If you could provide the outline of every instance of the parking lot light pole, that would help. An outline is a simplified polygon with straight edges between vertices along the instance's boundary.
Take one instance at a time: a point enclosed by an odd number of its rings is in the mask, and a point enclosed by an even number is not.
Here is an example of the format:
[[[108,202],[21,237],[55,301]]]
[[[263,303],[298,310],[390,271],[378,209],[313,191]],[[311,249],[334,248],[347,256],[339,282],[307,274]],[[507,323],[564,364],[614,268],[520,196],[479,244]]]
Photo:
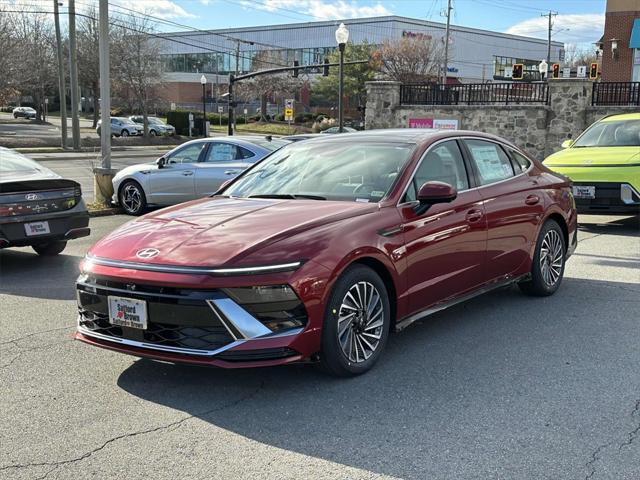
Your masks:
[[[344,54],[347,41],[349,36],[349,32],[344,23],[341,23],[335,33],[335,37],[339,48],[339,80],[338,103],[339,131],[341,134],[344,128],[343,109],[344,81]]]
[[[202,86],[203,111],[203,116],[202,131],[203,137],[207,137],[206,130],[206,102],[206,95],[205,91],[207,80],[204,74],[200,77],[200,82]]]

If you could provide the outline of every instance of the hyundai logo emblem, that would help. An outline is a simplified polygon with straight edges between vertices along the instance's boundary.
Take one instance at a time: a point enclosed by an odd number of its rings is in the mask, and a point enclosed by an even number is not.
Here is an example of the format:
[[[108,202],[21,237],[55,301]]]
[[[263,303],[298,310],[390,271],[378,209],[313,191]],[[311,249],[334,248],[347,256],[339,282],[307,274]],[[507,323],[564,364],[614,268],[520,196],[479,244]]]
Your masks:
[[[38,194],[34,193],[30,193],[25,195],[25,199],[28,201],[34,201],[39,199],[40,197]]]
[[[158,255],[160,252],[158,249],[154,248],[143,248],[145,249],[138,250],[136,254],[136,257],[143,259],[149,259],[154,257]]]

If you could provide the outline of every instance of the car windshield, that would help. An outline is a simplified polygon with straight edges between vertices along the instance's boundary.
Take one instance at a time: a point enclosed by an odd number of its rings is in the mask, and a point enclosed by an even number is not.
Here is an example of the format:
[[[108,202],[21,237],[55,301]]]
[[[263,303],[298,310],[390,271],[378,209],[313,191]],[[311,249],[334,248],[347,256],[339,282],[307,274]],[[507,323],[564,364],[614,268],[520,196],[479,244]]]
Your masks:
[[[602,147],[625,146],[640,146],[640,120],[628,120],[624,121],[605,121],[597,122],[588,129],[576,141],[573,147]]]
[[[165,123],[160,119],[156,117],[148,117],[148,122],[149,124],[164,125]],[[140,122],[144,121],[142,120],[144,119],[140,119]]]
[[[308,198],[312,199],[366,202],[378,202],[388,194],[395,180],[408,161],[415,147],[415,144],[399,143],[361,142],[356,143],[340,141],[311,141],[291,144],[276,152],[248,172],[226,190],[225,195],[248,198],[252,197],[275,198]]]
[[[267,140],[266,138],[257,138],[253,138],[248,141],[256,145],[266,149],[272,152],[277,150],[290,143],[290,141],[276,138],[272,138],[271,140]]]
[[[23,171],[39,171],[39,165],[35,162],[22,155],[8,149],[0,148],[0,172],[5,173]]]

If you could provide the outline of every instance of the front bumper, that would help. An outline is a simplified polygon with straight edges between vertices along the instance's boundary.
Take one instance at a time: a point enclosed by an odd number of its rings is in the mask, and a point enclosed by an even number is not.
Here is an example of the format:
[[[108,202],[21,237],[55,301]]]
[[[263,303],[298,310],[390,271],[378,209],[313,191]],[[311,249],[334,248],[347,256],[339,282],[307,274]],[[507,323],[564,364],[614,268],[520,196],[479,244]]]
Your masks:
[[[201,289],[162,287],[135,282],[104,278],[83,274],[78,278],[77,291],[79,313],[77,331],[74,338],[85,343],[123,353],[165,361],[230,368],[265,366],[298,362],[308,357],[299,346],[300,339],[305,336],[304,327],[290,328],[272,331],[246,309],[236,303],[219,289]],[[108,296],[116,296],[144,300],[147,306],[147,329],[141,329],[119,326],[109,323]]]
[[[89,216],[83,201],[68,211],[35,215],[28,215],[5,218],[1,219],[0,228],[0,248],[27,246],[62,240],[70,240],[90,235],[89,222]],[[25,223],[48,221],[50,233],[41,235],[26,236]]]
[[[574,182],[573,186],[595,187],[595,198],[577,198],[575,199],[578,212],[584,214],[607,214],[636,215],[640,214],[640,193],[633,186],[628,183],[610,182]]]

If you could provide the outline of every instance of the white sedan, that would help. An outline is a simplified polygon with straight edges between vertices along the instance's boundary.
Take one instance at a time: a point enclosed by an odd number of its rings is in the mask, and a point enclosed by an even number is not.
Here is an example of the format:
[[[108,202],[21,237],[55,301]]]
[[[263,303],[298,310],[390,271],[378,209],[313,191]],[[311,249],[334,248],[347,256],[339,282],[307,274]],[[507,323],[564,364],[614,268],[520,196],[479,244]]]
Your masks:
[[[149,206],[168,206],[210,195],[216,192],[223,183],[233,178],[249,167],[269,154],[291,142],[281,139],[257,136],[235,136],[231,137],[203,138],[182,144],[161,157],[154,163],[133,165],[118,172],[113,179],[114,194],[112,199],[113,203],[122,207],[125,212],[131,215],[140,215]]]

